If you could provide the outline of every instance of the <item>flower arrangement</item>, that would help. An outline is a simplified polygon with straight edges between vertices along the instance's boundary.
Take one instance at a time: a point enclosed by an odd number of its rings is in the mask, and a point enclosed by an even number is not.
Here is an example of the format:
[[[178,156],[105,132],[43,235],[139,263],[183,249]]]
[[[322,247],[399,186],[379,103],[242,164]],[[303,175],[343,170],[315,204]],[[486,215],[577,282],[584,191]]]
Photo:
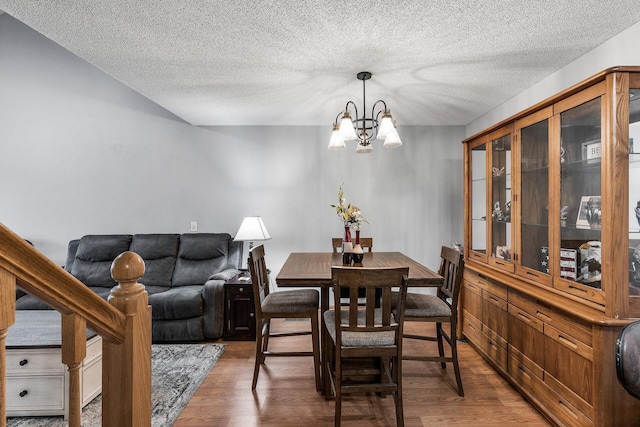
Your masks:
[[[360,230],[362,223],[368,223],[368,221],[363,217],[360,209],[356,206],[349,203],[344,196],[343,186],[341,185],[338,191],[338,204],[334,205],[332,203],[331,207],[335,208],[338,215],[344,223],[344,227],[353,227],[356,231]]]

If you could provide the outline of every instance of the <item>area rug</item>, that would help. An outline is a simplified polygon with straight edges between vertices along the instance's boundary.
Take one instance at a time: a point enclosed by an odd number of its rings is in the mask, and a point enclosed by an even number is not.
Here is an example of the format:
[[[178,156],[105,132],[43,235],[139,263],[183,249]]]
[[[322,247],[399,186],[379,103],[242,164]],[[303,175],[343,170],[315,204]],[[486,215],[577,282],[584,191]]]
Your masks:
[[[219,344],[153,344],[152,349],[152,391],[151,400],[152,418],[151,423],[153,427],[171,427],[193,395],[199,387],[225,349],[225,345]],[[13,417],[7,418],[7,427],[66,427],[68,422],[59,417]],[[94,427],[101,426],[101,394],[83,408],[82,421],[82,427]]]

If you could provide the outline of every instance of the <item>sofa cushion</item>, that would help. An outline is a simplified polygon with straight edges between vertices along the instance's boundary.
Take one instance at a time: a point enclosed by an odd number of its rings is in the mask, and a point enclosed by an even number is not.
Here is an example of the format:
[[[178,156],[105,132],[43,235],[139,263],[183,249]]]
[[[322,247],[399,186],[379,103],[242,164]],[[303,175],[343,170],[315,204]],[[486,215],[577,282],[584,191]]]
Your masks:
[[[153,307],[152,312],[152,319],[175,320],[202,316],[204,312],[204,306],[202,286],[181,286],[183,287],[172,288],[165,291],[148,295],[149,304]]]
[[[137,234],[132,237],[131,244],[129,250],[135,252],[143,258],[145,265],[145,273],[139,282],[147,286],[159,286],[170,287],[174,271],[179,244],[179,234]]]
[[[184,234],[180,236],[180,245],[172,282],[172,286],[203,285],[211,275],[225,269],[227,265],[227,254],[229,246],[230,235],[225,233],[204,233],[200,234]]]
[[[114,259],[123,252],[128,251],[132,237],[131,235],[86,235],[80,239],[71,271],[71,274],[86,285],[92,287],[98,286],[111,288],[117,284],[112,278],[110,271],[111,265]]]

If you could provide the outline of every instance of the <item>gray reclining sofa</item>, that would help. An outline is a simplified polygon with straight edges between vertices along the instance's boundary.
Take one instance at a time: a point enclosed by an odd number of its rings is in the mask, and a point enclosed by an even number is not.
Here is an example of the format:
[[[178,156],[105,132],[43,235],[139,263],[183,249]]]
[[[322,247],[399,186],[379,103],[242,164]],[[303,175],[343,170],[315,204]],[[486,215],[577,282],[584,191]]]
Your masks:
[[[111,277],[110,270],[112,261],[121,253],[129,250],[137,253],[145,260],[145,273],[140,282],[144,284],[149,296],[149,303],[152,307],[153,342],[188,342],[218,339],[222,336],[224,323],[224,282],[237,274],[241,265],[243,242],[234,242],[230,235],[225,233],[199,233],[193,234],[87,235],[69,242],[66,263],[64,268],[105,300],[116,283]],[[50,309],[42,301],[20,291],[15,305],[17,310]]]

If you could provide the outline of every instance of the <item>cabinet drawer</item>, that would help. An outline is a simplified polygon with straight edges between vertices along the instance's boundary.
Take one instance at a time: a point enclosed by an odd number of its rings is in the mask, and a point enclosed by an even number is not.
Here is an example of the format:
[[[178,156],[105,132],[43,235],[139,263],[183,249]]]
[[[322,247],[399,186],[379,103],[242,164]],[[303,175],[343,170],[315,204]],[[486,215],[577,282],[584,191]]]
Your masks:
[[[487,280],[485,286],[483,290],[485,293],[489,293],[502,300],[506,303],[508,299],[508,295],[507,288],[502,285],[489,280]]]
[[[560,397],[565,401],[569,402],[570,404],[581,412],[585,414],[588,418],[593,419],[593,406],[581,398],[550,374],[546,373],[544,380],[547,386],[551,389]]]
[[[545,335],[549,337],[558,343],[588,360],[593,361],[593,348],[570,335],[570,334],[563,332],[549,325],[545,325],[544,331]]]
[[[482,278],[477,274],[466,269],[463,273],[463,278],[464,282],[474,285],[475,285],[481,288],[486,288],[486,280]]]
[[[558,330],[570,335],[588,346],[592,346],[592,332],[591,327],[581,322],[555,310],[554,309],[538,306],[535,315],[540,319],[544,321],[546,325],[550,325]]]
[[[516,306],[509,305],[510,317],[508,326],[509,334],[508,332],[509,350],[514,348],[529,359],[535,364],[544,368],[545,354],[545,336],[542,331],[542,325],[537,323],[537,319],[533,318],[527,313],[520,310]]]
[[[7,387],[6,396],[7,412],[13,414],[23,410],[32,410],[34,409],[46,411],[49,415],[58,410],[62,412],[64,409],[64,375],[54,376],[25,377],[19,376],[7,378],[6,387]]]
[[[482,291],[477,285],[466,282],[464,284],[462,299],[463,308],[479,319],[482,317]]]
[[[545,359],[544,363],[545,373],[545,381],[550,374],[552,376],[578,396],[590,404],[593,404],[593,397],[595,393],[593,379],[593,367],[592,358],[593,350],[571,337],[556,330],[549,325],[545,325]],[[615,378],[610,379],[615,381]]]
[[[463,333],[466,338],[474,344],[478,345],[480,338],[482,334],[482,325],[479,319],[478,319],[466,310],[463,310]]]
[[[560,396],[544,383],[534,382],[536,396],[544,406],[549,413],[563,425],[574,427],[586,427],[593,426],[593,420],[586,415],[573,405],[566,399]]]
[[[521,362],[511,355],[509,355],[508,362],[508,370],[509,374],[519,386],[530,393],[540,386],[537,384],[542,382],[542,378],[535,375],[529,370]]]
[[[506,350],[494,339],[488,336],[483,333],[480,333],[478,345],[479,349],[485,353],[487,357],[505,373],[507,372],[508,366],[508,355]]]
[[[6,354],[6,369],[7,375],[27,375],[47,373],[51,374],[64,373],[64,366],[61,359],[61,349],[7,349]]]
[[[483,310],[482,314],[483,322],[482,330],[489,338],[494,340],[506,350],[507,349],[506,340],[508,336],[508,321],[509,315],[507,309],[507,305],[506,301],[496,297],[492,294],[483,291]]]
[[[508,310],[509,314],[515,318],[523,322],[530,327],[542,333],[544,330],[544,322],[539,319],[530,313],[513,304],[508,304]]]
[[[543,367],[537,364],[531,359],[525,355],[513,346],[509,344],[508,348],[509,358],[509,372],[514,378],[519,370],[523,370],[530,374],[535,376],[541,380],[544,378],[544,372]]]

